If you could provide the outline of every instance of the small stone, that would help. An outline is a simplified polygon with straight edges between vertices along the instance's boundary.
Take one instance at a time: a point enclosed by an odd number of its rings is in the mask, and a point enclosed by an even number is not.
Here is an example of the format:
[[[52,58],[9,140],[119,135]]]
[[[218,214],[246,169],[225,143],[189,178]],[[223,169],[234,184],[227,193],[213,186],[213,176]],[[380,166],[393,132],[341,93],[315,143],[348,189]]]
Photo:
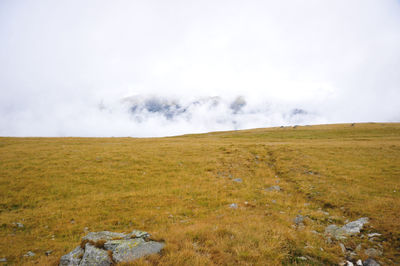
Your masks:
[[[381,236],[381,234],[379,233],[371,233],[367,235],[369,239],[370,238]]]
[[[243,182],[241,178],[237,178],[232,180],[235,182],[242,183]]]
[[[371,258],[369,258],[363,262],[363,265],[366,266],[380,266],[380,264],[373,259]]]
[[[367,256],[372,257],[372,258],[381,256],[383,254],[382,251],[378,250],[374,248],[368,248],[370,249],[366,249],[364,252]]]
[[[299,260],[305,261],[308,259],[306,257],[302,256],[296,258]]]
[[[36,255],[34,252],[30,251],[29,251],[23,256],[28,257],[32,257]]]
[[[347,259],[351,260],[355,260],[357,257],[358,256],[356,252],[350,252],[347,257]]]
[[[356,265],[359,266],[363,266],[362,260],[360,258],[358,261],[357,259]]]
[[[5,258],[0,258],[0,262],[7,262],[7,259]]]
[[[272,186],[268,188],[267,188],[263,190],[269,192],[272,191],[280,191],[281,189],[281,187],[277,185],[276,186]]]
[[[48,256],[53,252],[53,250],[49,250],[45,252],[45,255]]]
[[[275,200],[270,201],[275,204],[276,203],[278,202]]]
[[[75,220],[73,219],[71,219],[70,222],[71,224],[75,224]]]
[[[296,225],[300,225],[302,222],[303,224],[304,218],[302,215],[297,215],[294,220],[294,222]]]
[[[237,209],[238,207],[239,206],[235,203],[231,203],[233,204],[230,204],[229,208],[233,209]]]
[[[21,223],[17,222],[16,224],[18,228],[24,228],[24,225]]]
[[[346,254],[346,248],[343,243],[339,243],[339,245],[343,254]]]
[[[346,265],[349,266],[354,266],[354,264],[350,261],[346,261]]]

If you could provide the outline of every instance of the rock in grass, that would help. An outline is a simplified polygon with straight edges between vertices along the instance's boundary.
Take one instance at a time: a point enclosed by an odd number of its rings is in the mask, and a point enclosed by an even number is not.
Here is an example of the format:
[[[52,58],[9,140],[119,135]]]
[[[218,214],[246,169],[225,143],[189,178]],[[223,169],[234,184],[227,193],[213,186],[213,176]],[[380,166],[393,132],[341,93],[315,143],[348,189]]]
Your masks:
[[[297,215],[294,220],[294,223],[297,225],[299,225],[303,223],[304,219],[305,218],[301,215]]]
[[[123,262],[127,262],[132,261],[141,257],[152,254],[159,253],[165,245],[159,242],[151,241],[147,242],[141,238],[137,238],[130,240],[112,240],[105,243],[104,248],[112,251],[112,256],[114,261],[118,263]]]
[[[380,266],[380,264],[373,259],[371,258],[369,258],[363,262],[363,265],[366,266]]]
[[[30,251],[29,251],[23,256],[28,257],[32,257],[36,255],[34,252]]]
[[[335,225],[331,225],[327,226],[324,233],[333,237],[338,240],[346,239],[348,235],[349,236],[359,234],[365,223],[368,223],[368,219],[366,216],[355,221],[348,223],[345,225],[341,227],[339,227]]]
[[[229,208],[236,209],[238,208],[238,205],[235,203],[231,203],[233,204],[230,204]]]
[[[109,256],[107,251],[96,247],[88,243],[85,246],[85,252],[81,261],[79,265],[82,266],[89,266],[93,265],[100,266],[108,266],[112,264],[112,260]]]
[[[128,234],[118,233],[106,231],[96,232],[90,232],[89,234],[82,238],[83,249],[79,246],[71,252],[61,257],[60,265],[64,266],[69,265],[110,265],[114,262],[121,263],[127,263],[144,256],[160,252],[165,244],[154,241],[149,241],[150,234],[142,231],[135,230]]]
[[[379,250],[374,248],[369,248],[364,251],[364,252],[367,256],[371,257],[375,258],[373,257],[378,257],[382,255],[383,254],[382,251]]]
[[[24,225],[22,223],[16,222],[18,223],[15,223],[18,228],[24,228]]]
[[[84,254],[84,252],[86,251],[79,246],[69,253],[61,257],[59,265],[62,266],[78,266]]]
[[[268,188],[264,189],[264,190],[268,192],[273,191],[280,191],[281,189],[281,187],[277,185],[276,186],[272,186]]]
[[[241,178],[237,178],[232,180],[235,182],[242,183],[243,182]]]
[[[363,227],[364,224],[368,223],[369,220],[366,216],[355,221],[349,223],[345,225],[341,228],[346,234],[351,235],[358,234]]]
[[[0,262],[7,262],[7,259],[5,258],[0,258]]]

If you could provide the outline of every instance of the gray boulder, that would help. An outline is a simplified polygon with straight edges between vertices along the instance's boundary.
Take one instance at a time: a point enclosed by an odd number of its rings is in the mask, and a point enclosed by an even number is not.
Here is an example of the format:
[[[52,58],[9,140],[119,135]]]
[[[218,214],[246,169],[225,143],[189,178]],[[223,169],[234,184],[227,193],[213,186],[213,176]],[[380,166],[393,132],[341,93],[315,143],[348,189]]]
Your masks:
[[[164,243],[160,243],[155,241],[149,241],[150,234],[142,231],[135,230],[128,234],[105,231],[97,232],[91,232],[82,238],[82,244],[85,244],[84,249],[79,246],[69,253],[61,257],[59,266],[92,265],[99,265],[104,266],[122,262],[131,262],[136,259],[144,256],[160,252],[164,248]]]
[[[349,236],[359,234],[365,223],[368,223],[368,219],[369,218],[365,217],[349,223],[341,227],[339,227],[335,225],[331,225],[327,226],[324,233],[333,237],[338,240],[346,239],[348,235]]]
[[[79,246],[69,253],[61,257],[59,266],[75,266],[79,265],[84,253],[84,250]]]
[[[108,266],[112,264],[112,260],[111,259],[108,255],[107,251],[99,248],[97,248],[88,243],[85,246],[85,252],[81,261],[79,265],[82,266],[90,266],[94,265],[99,266]]]
[[[165,245],[154,241],[149,241],[147,242],[141,238],[136,238],[129,240],[114,240],[106,242],[104,246],[106,250],[111,250],[112,252],[113,260],[118,263],[123,262],[127,262],[132,261],[141,257],[152,254],[159,253]]]
[[[355,221],[348,223],[341,228],[341,229],[345,234],[350,235],[358,234],[363,227],[364,224],[368,223],[369,220],[366,216]]]

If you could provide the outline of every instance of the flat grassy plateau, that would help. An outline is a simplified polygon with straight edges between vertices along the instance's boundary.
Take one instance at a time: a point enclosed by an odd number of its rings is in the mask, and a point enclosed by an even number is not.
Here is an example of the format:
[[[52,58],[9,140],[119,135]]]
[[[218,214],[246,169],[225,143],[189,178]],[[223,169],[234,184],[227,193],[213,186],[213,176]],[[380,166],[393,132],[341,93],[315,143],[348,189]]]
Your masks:
[[[71,251],[88,231],[103,231],[128,232],[134,229],[143,230],[152,234],[154,239],[163,239],[167,245],[162,253],[137,260],[134,265],[158,264],[163,265],[282,265],[305,264],[322,265],[337,264],[345,260],[338,241],[327,241],[324,235],[325,227],[330,224],[342,225],[362,217],[369,217],[370,221],[359,235],[341,242],[354,250],[360,243],[363,249],[380,246],[384,254],[376,260],[391,265],[400,263],[400,124],[371,123],[275,128],[213,133],[163,138],[0,138],[0,258],[6,258],[9,264],[23,264],[56,265],[61,256]],[[304,228],[294,226],[294,219],[299,213],[305,217]],[[382,234],[378,243],[369,241],[365,234],[375,232]],[[278,184],[282,191],[265,191],[264,189]],[[32,257],[23,257],[29,250],[37,254]],[[358,257],[364,260],[368,257],[360,250]],[[230,208],[231,203],[236,203],[238,208]],[[47,250],[53,250],[49,256],[44,255]],[[18,227],[15,223],[22,223],[25,227]],[[239,177],[243,182],[234,182]]]

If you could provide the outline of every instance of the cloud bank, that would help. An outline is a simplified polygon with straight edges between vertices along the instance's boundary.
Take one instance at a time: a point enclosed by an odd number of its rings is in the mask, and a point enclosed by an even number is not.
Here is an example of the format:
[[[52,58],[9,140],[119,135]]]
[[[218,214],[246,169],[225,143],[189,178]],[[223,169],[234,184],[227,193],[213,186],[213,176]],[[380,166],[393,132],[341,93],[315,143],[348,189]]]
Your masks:
[[[3,0],[0,4],[0,136],[162,136],[213,131],[300,124],[335,123],[339,122],[400,121],[400,74],[400,2],[395,0],[303,1],[156,1],[19,1]]]

